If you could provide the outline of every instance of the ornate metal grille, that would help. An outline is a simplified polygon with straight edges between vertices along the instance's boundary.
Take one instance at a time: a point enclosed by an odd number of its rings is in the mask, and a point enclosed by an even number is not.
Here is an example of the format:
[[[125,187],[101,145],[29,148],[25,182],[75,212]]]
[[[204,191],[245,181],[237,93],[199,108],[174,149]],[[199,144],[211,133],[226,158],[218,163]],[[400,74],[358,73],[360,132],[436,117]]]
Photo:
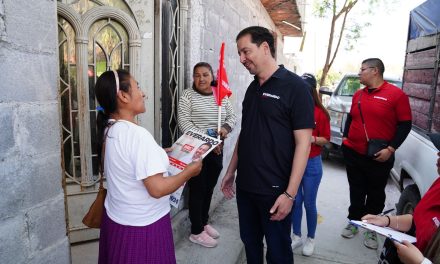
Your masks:
[[[135,78],[140,77],[140,57],[141,41],[139,29],[134,18],[124,0],[59,0],[57,5],[58,15],[59,51],[60,74],[59,81],[59,91],[63,164],[63,185],[66,196],[66,209],[69,237],[71,243],[97,238],[99,234],[96,230],[88,229],[82,224],[81,219],[94,197],[98,187],[96,183],[99,179],[96,140],[96,106],[94,86],[97,78],[106,70],[124,68]]]
[[[129,35],[127,29],[120,23],[113,19],[112,15],[123,10],[128,14],[133,15],[123,0],[59,0],[63,12],[69,19],[60,15],[58,19],[60,76],[59,80],[61,113],[64,168],[64,174],[68,182],[74,182],[82,186],[92,186],[98,181],[99,173],[97,155],[96,126],[96,105],[94,87],[97,77],[106,70],[123,68],[130,71],[130,65],[131,55],[138,56],[134,54],[129,54],[129,50],[138,45],[135,40],[129,47]],[[105,5],[119,9],[102,9]],[[98,19],[89,19],[94,16]],[[121,18],[120,13],[116,17]]]
[[[59,53],[59,65],[60,69],[59,84],[59,90],[61,110],[62,144],[63,145],[64,169],[65,176],[76,183],[80,184],[81,172],[81,168],[79,142],[79,133],[77,128],[78,116],[78,110],[76,68],[76,59],[74,38],[75,34],[73,28],[67,21],[62,18],[58,18],[58,25]]]
[[[89,43],[88,60],[89,94],[90,127],[92,138],[91,136],[92,152],[93,174],[98,176],[99,170],[99,166],[98,153],[96,137],[96,117],[97,116],[96,109],[97,104],[95,97],[94,85],[98,77],[104,72],[108,70],[124,69],[129,71],[128,35],[125,29],[118,23],[109,18],[107,18],[94,23],[90,29],[89,34],[89,40],[93,40]]]
[[[177,123],[177,105],[180,94],[183,89],[183,48],[182,50],[183,37],[181,24],[181,4],[179,0],[169,0],[163,2],[163,31],[162,46],[164,47],[162,53],[163,62],[162,69],[162,142],[163,146],[169,146],[176,140],[179,135]]]

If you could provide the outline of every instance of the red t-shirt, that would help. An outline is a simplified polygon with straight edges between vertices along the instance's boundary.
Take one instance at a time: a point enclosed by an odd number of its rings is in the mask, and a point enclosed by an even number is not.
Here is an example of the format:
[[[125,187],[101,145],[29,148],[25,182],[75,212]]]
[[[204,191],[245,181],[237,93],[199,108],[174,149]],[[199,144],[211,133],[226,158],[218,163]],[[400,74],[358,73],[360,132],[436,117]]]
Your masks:
[[[413,216],[414,222],[416,229],[416,238],[417,240],[416,245],[422,253],[423,252],[434,234],[439,227],[437,225],[440,220],[440,176],[431,186],[427,193],[423,197],[416,207]]]
[[[314,113],[315,127],[313,130],[312,135],[318,137],[323,137],[327,139],[328,140],[330,140],[330,120],[322,109],[316,106],[314,108]],[[322,147],[312,143],[309,158],[312,158],[317,156],[321,154]]]
[[[382,85],[369,93],[366,87],[356,92],[353,97],[350,113],[352,120],[347,139],[342,143],[361,154],[366,154],[367,148],[367,141],[360,114],[358,104],[359,99],[362,93],[360,105],[364,119],[367,132],[370,139],[382,139],[391,141],[395,135],[398,122],[405,121],[409,121],[412,119],[408,96],[399,88],[385,81]]]

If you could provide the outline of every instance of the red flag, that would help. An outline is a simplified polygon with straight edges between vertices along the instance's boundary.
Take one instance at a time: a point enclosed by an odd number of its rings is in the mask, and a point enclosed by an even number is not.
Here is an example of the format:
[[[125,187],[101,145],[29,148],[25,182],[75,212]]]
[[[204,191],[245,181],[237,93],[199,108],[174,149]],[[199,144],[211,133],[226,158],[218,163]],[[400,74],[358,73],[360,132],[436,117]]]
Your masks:
[[[221,46],[220,54],[219,67],[219,68],[217,72],[217,87],[211,87],[213,88],[213,92],[217,105],[220,106],[222,105],[222,100],[225,96],[229,97],[233,94],[232,93],[229,88],[228,80],[225,68],[224,61],[224,55],[225,43],[223,42]]]

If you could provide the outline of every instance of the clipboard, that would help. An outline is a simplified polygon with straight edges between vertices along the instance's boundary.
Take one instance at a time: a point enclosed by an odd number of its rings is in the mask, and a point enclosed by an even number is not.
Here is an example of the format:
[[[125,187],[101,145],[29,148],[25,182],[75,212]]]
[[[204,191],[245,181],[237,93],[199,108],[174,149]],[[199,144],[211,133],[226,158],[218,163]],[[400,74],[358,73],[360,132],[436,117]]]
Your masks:
[[[407,234],[395,230],[387,227],[382,227],[356,220],[350,220],[349,222],[359,227],[367,229],[375,232],[391,239],[400,243],[401,243],[405,240],[411,242],[409,243],[414,243],[416,242],[416,238]]]

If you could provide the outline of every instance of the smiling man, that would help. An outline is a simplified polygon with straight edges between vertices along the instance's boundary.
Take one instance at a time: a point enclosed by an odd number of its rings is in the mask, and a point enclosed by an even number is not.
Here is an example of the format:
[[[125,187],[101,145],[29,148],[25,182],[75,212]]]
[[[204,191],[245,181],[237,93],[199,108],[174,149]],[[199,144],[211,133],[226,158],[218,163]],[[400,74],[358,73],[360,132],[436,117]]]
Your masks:
[[[275,59],[274,37],[266,28],[254,26],[243,30],[238,34],[236,39],[238,52],[241,62],[251,75],[255,75],[254,81],[248,86],[243,103],[241,131],[230,163],[222,183],[222,190],[227,198],[233,197],[235,193],[233,186],[235,173],[237,169],[237,203],[239,215],[240,236],[244,244],[248,263],[263,263],[263,237],[265,237],[267,246],[266,263],[293,263],[293,257],[290,234],[291,220],[290,216],[294,198],[302,178],[309,154],[310,148],[310,140],[314,123],[314,107],[312,97],[309,89],[300,77],[286,69],[282,65],[278,66]]]

